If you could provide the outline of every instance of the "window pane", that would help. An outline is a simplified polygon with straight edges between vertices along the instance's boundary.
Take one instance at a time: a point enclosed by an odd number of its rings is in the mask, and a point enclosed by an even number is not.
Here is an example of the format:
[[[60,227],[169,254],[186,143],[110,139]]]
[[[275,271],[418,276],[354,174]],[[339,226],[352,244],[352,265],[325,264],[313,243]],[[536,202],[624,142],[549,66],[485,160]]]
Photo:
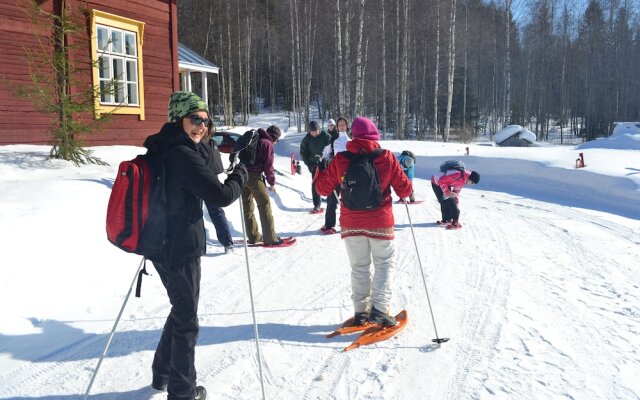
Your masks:
[[[128,103],[131,104],[138,104],[138,93],[137,84],[128,84],[127,87]]]
[[[124,70],[123,59],[119,58],[114,58],[113,61],[113,79],[119,80],[123,80],[125,79],[124,74]]]
[[[127,81],[130,82],[137,82],[137,63],[134,61],[128,61],[126,62],[127,72]]]
[[[108,29],[107,28],[98,26],[97,29],[97,37],[98,51],[108,51],[109,39]]]
[[[105,56],[100,56],[98,59],[99,78],[104,79],[111,79],[110,62],[110,58]]]
[[[111,35],[111,44],[112,52],[122,54],[123,52],[123,44],[122,31],[116,30],[112,30]]]
[[[109,81],[105,81],[101,80],[100,83],[100,98],[102,103],[108,102],[112,102],[112,97],[110,92],[110,88]]]
[[[137,49],[136,44],[136,35],[133,33],[126,32],[125,35],[125,54],[135,56],[136,54]]]
[[[122,83],[118,83],[114,89],[115,89],[114,94],[115,99],[115,103],[122,104],[125,100],[125,85]]]

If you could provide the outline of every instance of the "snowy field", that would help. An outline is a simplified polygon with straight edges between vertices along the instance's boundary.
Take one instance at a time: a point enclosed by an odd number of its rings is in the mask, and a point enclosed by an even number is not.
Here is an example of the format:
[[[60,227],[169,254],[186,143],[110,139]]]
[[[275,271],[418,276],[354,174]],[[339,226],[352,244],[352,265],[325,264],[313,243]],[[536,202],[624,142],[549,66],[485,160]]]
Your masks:
[[[393,311],[408,310],[409,325],[394,339],[346,353],[340,352],[354,337],[323,337],[352,314],[348,258],[340,235],[320,235],[324,216],[307,214],[312,205],[309,173],[289,175],[289,155],[296,150],[303,135],[290,134],[276,145],[277,193],[271,197],[278,234],[299,237],[295,247],[280,249],[248,249],[259,326],[267,399],[435,399],[640,399],[640,150],[566,147],[501,148],[485,143],[469,144],[470,155],[464,155],[467,145],[430,142],[381,142],[382,146],[396,152],[409,148],[417,155],[416,196],[425,203],[408,206],[430,294],[439,336],[452,339],[438,348],[430,342],[435,337],[405,205],[395,204],[397,268],[394,285]],[[81,399],[141,258],[118,250],[106,240],[104,224],[108,197],[119,162],[144,151],[140,147],[95,147],[95,154],[112,165],[77,168],[66,161],[47,161],[48,147],[16,145],[0,147],[0,262],[2,274],[0,281],[0,399]],[[199,383],[207,387],[210,399],[257,399],[261,397],[252,324],[244,250],[225,255],[207,215],[208,253],[203,259],[199,341],[195,356]],[[131,298],[89,398],[97,400],[165,399],[149,387],[153,354],[170,306],[160,279],[155,275],[144,279],[141,299]],[[447,231],[435,225],[440,212],[428,180],[442,160],[457,158],[481,174],[480,184],[461,191],[462,231]],[[243,236],[238,202],[225,209],[235,237]],[[265,116],[258,126],[284,122],[280,117]],[[579,152],[584,152],[586,168],[573,169]]]

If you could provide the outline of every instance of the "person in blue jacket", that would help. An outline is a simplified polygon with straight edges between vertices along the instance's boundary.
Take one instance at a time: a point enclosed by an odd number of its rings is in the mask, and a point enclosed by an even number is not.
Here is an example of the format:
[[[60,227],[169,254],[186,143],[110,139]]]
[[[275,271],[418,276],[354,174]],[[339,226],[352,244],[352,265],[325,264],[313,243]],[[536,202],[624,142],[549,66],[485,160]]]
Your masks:
[[[408,150],[404,150],[401,154],[397,156],[399,162],[403,170],[411,182],[413,182],[415,166],[415,156],[412,152]],[[411,203],[415,202],[414,190],[409,197],[409,202]]]

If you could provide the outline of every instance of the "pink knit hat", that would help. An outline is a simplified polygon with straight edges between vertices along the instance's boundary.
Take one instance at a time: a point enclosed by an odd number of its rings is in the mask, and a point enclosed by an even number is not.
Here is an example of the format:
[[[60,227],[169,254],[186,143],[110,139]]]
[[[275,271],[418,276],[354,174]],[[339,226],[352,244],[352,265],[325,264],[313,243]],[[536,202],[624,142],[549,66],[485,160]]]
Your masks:
[[[374,122],[367,118],[363,117],[358,117],[353,120],[351,127],[351,133],[353,138],[357,138],[369,140],[379,140],[380,136],[379,132]]]

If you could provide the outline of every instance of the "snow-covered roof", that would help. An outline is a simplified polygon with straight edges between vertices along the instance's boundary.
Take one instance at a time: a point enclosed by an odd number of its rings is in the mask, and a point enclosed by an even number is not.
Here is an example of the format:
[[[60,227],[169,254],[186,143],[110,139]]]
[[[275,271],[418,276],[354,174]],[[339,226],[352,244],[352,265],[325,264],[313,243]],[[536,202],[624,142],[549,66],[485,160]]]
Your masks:
[[[497,143],[501,143],[510,138],[516,135],[521,139],[535,144],[536,139],[536,135],[532,132],[525,128],[519,125],[509,125],[494,135],[494,141]]]

